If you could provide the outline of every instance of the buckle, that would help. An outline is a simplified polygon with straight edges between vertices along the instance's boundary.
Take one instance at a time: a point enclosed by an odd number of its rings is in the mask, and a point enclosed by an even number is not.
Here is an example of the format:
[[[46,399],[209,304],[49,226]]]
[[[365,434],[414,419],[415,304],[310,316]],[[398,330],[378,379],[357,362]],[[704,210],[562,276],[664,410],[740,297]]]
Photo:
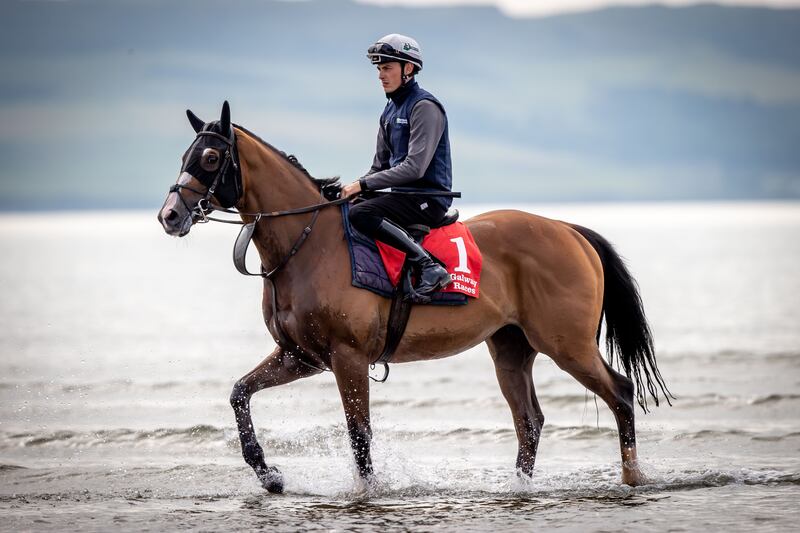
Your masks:
[[[205,223],[210,222],[206,215],[209,212],[214,209],[210,205],[209,199],[205,198],[201,198],[198,202],[194,209],[200,216],[202,218],[195,223]],[[205,202],[205,207],[203,206]]]

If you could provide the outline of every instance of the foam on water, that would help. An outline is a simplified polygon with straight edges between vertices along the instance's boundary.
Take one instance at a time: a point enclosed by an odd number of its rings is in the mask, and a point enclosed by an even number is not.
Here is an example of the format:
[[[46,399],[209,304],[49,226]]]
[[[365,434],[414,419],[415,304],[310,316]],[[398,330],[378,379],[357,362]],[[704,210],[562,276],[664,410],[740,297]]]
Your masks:
[[[368,499],[375,500],[402,498],[502,497],[511,495],[564,500],[598,498],[623,498],[629,496],[735,485],[800,486],[800,474],[771,469],[672,469],[643,464],[646,483],[636,488],[620,484],[618,465],[603,465],[552,472],[537,472],[531,479],[508,468],[468,466],[461,461],[448,461],[420,468],[389,461],[380,461],[381,473],[372,485],[362,485],[348,461],[329,458],[327,468],[308,473],[310,462],[301,460],[292,462],[283,470],[286,479],[285,498],[322,496],[343,502]],[[3,464],[0,469],[7,484],[0,490],[0,499],[9,500],[23,498],[79,498],[90,494],[96,498],[136,497],[161,499],[266,495],[248,468],[236,466],[182,464],[166,468],[139,467],[106,469],[96,468],[39,469]]]

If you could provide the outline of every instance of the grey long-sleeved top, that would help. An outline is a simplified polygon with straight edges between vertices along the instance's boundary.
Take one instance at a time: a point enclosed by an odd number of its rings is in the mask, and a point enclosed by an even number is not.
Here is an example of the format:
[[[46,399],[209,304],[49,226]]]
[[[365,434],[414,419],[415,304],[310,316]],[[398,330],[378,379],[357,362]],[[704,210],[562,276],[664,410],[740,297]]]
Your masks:
[[[390,151],[383,127],[379,127],[376,150],[372,166],[368,172],[361,180],[368,190],[377,190],[397,186],[414,181],[422,177],[430,164],[445,127],[445,117],[441,109],[433,102],[429,100],[421,100],[413,107],[410,117],[410,132],[408,155],[399,165],[389,168]]]

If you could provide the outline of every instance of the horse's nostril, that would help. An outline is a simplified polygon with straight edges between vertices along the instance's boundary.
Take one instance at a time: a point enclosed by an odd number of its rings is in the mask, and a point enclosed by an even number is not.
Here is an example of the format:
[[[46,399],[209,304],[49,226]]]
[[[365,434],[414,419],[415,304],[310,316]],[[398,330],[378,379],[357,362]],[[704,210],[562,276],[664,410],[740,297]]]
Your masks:
[[[165,220],[169,222],[173,222],[178,216],[177,212],[174,210],[170,209],[167,213],[165,219]]]

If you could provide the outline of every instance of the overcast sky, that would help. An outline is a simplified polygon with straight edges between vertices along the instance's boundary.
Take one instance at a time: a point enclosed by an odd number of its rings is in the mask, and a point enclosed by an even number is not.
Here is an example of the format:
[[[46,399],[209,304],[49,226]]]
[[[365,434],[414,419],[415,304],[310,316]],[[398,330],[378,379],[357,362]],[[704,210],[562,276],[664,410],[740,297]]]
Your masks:
[[[264,0],[245,0],[236,12],[201,11],[190,18],[194,35],[228,35],[223,41],[187,39],[178,31],[196,0],[166,1],[154,19],[151,1],[1,1],[0,43],[0,210],[158,207],[180,167],[179,158],[193,138],[183,112],[188,106],[208,121],[217,116],[223,99],[231,101],[234,118],[278,147],[298,155],[313,176],[340,175],[349,180],[364,174],[374,154],[377,117],[386,102],[363,52],[378,35],[404,28],[422,41],[427,63],[421,82],[446,101],[458,187],[471,202],[605,201],[800,198],[800,47],[800,10],[736,9],[726,6],[698,11],[631,9],[612,17],[587,12],[568,20],[487,17],[488,8],[459,11],[374,7],[376,2],[455,3],[459,0],[362,0],[346,9],[348,17],[330,26],[348,0],[316,0],[312,10],[296,1],[279,6]],[[340,53],[321,57],[333,38]],[[479,1],[531,4],[517,0],[460,0],[474,4]],[[559,7],[577,0],[558,0]],[[208,76],[210,64],[218,75]]]
[[[695,0],[662,0],[658,2],[650,0],[505,0],[356,0],[363,3],[387,5],[428,6],[459,5],[495,5],[508,15],[519,16],[536,16],[573,11],[578,11],[613,5],[642,5],[646,4],[681,5],[687,5],[710,2],[699,2]],[[800,0],[715,0],[711,3],[731,5],[739,5],[781,7],[800,7]]]

